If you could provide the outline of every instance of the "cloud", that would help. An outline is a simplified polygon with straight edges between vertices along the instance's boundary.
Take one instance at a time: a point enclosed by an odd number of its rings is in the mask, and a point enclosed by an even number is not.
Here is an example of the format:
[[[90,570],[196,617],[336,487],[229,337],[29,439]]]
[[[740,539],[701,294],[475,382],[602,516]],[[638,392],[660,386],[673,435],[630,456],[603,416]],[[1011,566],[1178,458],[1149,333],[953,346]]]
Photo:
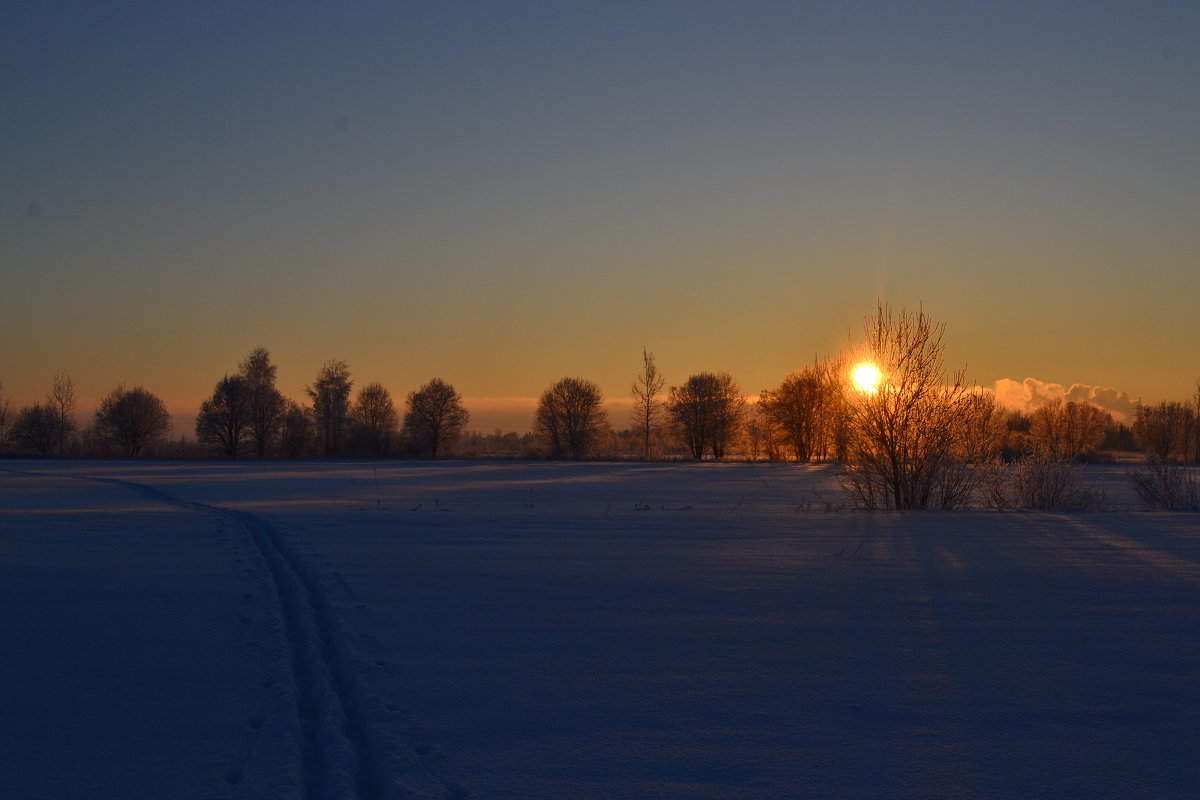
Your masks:
[[[1113,388],[1077,383],[1068,388],[1058,383],[1047,383],[1034,378],[1027,378],[1020,382],[1005,378],[996,381],[994,391],[998,403],[1006,409],[1028,413],[1055,399],[1088,403],[1112,414],[1117,421],[1127,421],[1133,417],[1135,409],[1135,401],[1125,392]]]

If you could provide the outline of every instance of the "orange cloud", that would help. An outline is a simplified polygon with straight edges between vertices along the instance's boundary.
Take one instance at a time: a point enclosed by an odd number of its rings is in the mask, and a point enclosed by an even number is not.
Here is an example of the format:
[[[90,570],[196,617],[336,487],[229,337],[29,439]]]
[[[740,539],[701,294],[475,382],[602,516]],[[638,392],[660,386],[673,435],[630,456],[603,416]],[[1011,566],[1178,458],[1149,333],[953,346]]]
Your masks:
[[[1005,378],[996,381],[994,392],[998,403],[1006,409],[1028,413],[1055,399],[1087,403],[1110,413],[1117,421],[1127,421],[1133,417],[1136,403],[1127,393],[1113,388],[1077,383],[1067,387],[1058,383],[1049,383],[1030,377],[1021,382]]]

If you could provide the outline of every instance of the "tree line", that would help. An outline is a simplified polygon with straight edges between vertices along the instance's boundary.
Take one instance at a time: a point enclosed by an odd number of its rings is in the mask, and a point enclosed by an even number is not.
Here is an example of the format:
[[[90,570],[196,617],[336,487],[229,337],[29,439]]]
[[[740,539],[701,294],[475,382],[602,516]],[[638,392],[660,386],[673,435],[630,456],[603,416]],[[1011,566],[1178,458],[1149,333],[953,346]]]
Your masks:
[[[643,349],[641,368],[629,388],[633,404],[626,429],[611,425],[600,386],[586,378],[566,376],[541,392],[528,436],[468,433],[469,414],[456,388],[437,377],[407,395],[400,409],[382,383],[366,383],[356,393],[349,365],[339,358],[325,361],[299,401],[285,397],[276,387],[276,368],[266,347],[254,348],[234,371],[218,379],[195,420],[194,440],[163,444],[171,423],[164,402],[143,386],[119,386],[103,398],[88,427],[78,424],[74,384],[65,373],[55,373],[46,399],[17,410],[0,395],[0,451],[9,453],[122,455],[163,454],[236,457],[508,455],[572,459],[608,457],[830,461],[844,462],[846,488],[859,504],[901,507],[949,506],[976,492],[979,470],[958,467],[1033,458],[1056,462],[1103,459],[1106,452],[1139,448],[1157,462],[1200,461],[1200,391],[1191,403],[1171,402],[1140,406],[1131,427],[1118,423],[1105,411],[1085,403],[1054,400],[1029,413],[1002,411],[989,393],[968,386],[962,373],[947,373],[943,363],[943,330],[922,311],[896,313],[883,304],[865,322],[863,340],[839,356],[817,361],[792,373],[750,402],[729,372],[699,372],[670,387],[650,351]],[[858,363],[873,363],[883,377],[879,388],[855,387],[847,374]]]

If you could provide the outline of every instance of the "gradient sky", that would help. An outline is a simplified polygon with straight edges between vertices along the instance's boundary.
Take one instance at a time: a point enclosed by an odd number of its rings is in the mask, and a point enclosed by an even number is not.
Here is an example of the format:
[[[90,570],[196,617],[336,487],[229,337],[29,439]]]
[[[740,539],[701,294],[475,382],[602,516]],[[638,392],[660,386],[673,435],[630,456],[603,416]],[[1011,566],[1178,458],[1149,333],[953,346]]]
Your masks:
[[[121,382],[143,384],[186,414],[257,344],[271,349],[283,392],[298,398],[327,357],[347,359],[359,384],[380,380],[399,398],[436,374],[456,385],[479,409],[535,395],[564,374],[592,378],[613,398],[624,398],[647,345],[672,385],[701,370],[729,370],[749,394],[777,384],[787,372],[842,348],[877,301],[924,309],[948,326],[949,361],[984,386],[1006,378],[1110,386],[1150,400],[1190,397],[1200,370],[1200,3],[862,3],[640,2],[623,3],[107,3],[7,2],[0,11],[0,383],[17,404],[40,399],[57,369],[72,375],[86,404]]]

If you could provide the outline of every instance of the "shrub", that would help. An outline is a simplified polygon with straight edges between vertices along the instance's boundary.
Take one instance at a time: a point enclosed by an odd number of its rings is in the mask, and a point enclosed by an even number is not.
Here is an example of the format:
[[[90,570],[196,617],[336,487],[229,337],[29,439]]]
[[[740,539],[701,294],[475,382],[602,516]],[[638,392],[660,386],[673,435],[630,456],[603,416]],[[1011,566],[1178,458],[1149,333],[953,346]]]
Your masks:
[[[1127,472],[1127,477],[1140,501],[1148,508],[1173,511],[1183,510],[1192,511],[1200,511],[1200,482],[1196,470],[1180,465],[1168,464],[1160,462],[1152,462],[1144,466],[1132,469]]]
[[[1043,454],[1034,454],[1004,466],[997,465],[984,483],[986,500],[995,507],[1046,510],[1094,510],[1102,507],[1107,500],[1103,490],[1083,486],[1082,466],[1070,459],[1057,458]]]

